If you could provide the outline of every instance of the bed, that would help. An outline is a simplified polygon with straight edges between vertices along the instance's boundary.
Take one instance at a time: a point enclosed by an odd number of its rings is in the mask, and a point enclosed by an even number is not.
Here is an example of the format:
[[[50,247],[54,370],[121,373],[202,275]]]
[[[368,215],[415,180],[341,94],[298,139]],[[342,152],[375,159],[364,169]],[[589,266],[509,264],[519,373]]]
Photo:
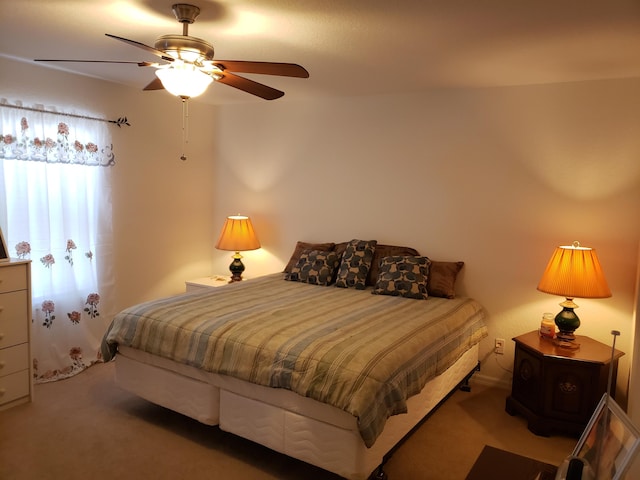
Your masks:
[[[451,289],[462,262],[434,262],[410,249],[354,240],[340,244],[298,244],[284,273],[277,273],[200,292],[186,293],[133,306],[117,315],[103,338],[103,355],[106,361],[115,358],[116,384],[152,402],[332,472],[351,480],[363,480],[375,475],[383,478],[382,467],[387,454],[435,407],[478,367],[478,343],[487,335],[484,308],[474,299],[456,296]],[[447,281],[436,278],[438,270],[456,271]]]

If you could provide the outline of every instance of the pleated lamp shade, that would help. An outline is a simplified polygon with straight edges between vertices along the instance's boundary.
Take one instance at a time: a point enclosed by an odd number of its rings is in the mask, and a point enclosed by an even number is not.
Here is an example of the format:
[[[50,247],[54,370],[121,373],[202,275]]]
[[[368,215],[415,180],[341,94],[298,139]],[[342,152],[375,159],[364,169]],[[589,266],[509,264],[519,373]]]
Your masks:
[[[236,251],[236,252],[243,251],[254,250],[261,247],[260,243],[252,225],[250,218],[242,215],[235,215],[227,218],[221,231],[220,236],[216,244],[216,248],[221,250]]]
[[[561,246],[556,248],[546,268],[538,285],[537,289],[543,292],[569,298],[605,298],[610,297],[611,293],[600,264],[596,251],[591,248],[580,246],[579,241],[570,246]]]

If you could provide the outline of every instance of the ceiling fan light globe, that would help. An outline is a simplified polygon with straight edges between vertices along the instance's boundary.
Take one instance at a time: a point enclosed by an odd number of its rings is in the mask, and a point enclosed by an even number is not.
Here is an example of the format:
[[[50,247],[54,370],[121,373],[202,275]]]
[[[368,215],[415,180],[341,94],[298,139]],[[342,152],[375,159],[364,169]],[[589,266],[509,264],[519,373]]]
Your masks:
[[[178,65],[173,65],[168,68],[160,69],[156,70],[155,74],[160,80],[167,91],[173,95],[183,98],[191,98],[196,97],[204,93],[213,80],[211,76],[204,73],[193,65],[187,64],[182,64]]]

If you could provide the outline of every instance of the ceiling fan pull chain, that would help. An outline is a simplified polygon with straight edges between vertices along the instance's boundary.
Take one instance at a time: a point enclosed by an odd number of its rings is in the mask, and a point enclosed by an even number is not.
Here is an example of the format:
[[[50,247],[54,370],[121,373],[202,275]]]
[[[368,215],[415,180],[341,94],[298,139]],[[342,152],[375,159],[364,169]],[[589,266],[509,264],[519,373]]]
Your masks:
[[[185,153],[188,142],[188,97],[182,99],[183,118],[182,131],[182,140],[183,152],[179,159],[186,161],[187,159]]]

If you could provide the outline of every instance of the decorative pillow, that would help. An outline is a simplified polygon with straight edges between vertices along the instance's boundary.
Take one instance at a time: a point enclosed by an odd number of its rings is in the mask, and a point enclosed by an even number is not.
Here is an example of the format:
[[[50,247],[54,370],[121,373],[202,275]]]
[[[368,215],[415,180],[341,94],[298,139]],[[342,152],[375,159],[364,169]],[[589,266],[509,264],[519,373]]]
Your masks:
[[[335,252],[330,252],[314,250],[304,250],[295,265],[291,268],[291,272],[285,275],[285,280],[295,281],[318,285],[329,285],[333,280],[334,272],[338,266],[338,258]]]
[[[464,265],[463,261],[453,262],[432,261],[431,263],[427,287],[429,295],[437,297],[449,298],[450,299],[455,298],[455,284],[458,274]]]
[[[400,246],[377,244],[375,249],[374,256],[367,278],[366,285],[370,286],[374,286],[377,282],[379,270],[379,265],[382,258],[390,256],[419,256],[418,251],[412,248]],[[337,250],[339,244],[335,246]]]
[[[297,262],[301,255],[304,250],[331,251],[333,250],[335,245],[333,242],[327,243],[310,243],[298,241],[291,257],[284,270],[285,273],[290,273],[292,268]]]
[[[431,261],[427,257],[413,256],[390,256],[382,259],[380,263],[379,276],[371,294],[399,296],[416,299],[428,299],[428,294],[427,285],[429,273],[429,268]]]
[[[357,289],[365,289],[367,276],[371,266],[377,242],[376,240],[365,241],[354,239],[347,246],[343,255],[338,272],[335,285],[342,288],[353,287]]]

